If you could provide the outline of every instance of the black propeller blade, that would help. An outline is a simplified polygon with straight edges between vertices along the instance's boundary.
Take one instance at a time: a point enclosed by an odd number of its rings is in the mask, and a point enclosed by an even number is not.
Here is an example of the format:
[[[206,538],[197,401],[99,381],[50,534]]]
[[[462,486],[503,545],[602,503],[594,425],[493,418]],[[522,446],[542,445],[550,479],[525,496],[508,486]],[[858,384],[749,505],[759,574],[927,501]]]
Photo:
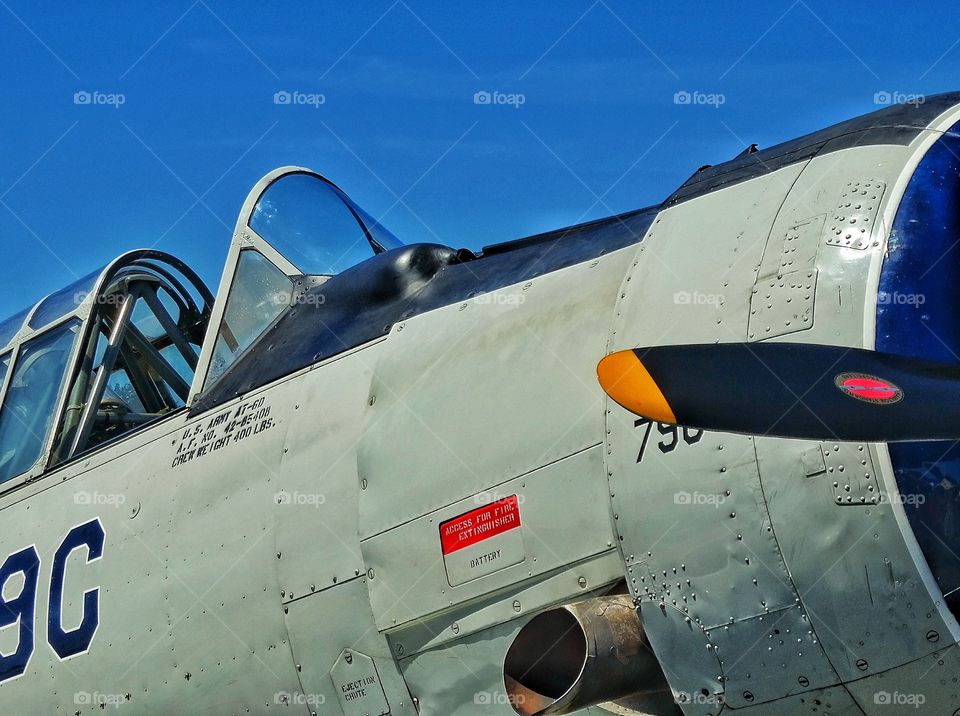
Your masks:
[[[710,430],[803,439],[878,442],[960,439],[960,367],[867,350],[832,346],[773,342],[658,346],[618,352],[605,357],[598,366],[598,378],[605,392],[624,408],[649,419]]]

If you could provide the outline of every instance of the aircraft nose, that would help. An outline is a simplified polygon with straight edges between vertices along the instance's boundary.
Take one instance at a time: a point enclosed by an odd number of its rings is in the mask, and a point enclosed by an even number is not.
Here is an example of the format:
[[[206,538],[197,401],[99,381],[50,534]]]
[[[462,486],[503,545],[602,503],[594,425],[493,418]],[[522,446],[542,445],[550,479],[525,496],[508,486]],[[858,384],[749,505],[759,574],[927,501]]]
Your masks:
[[[960,138],[947,132],[926,153],[910,179],[894,219],[878,285],[876,321],[876,350],[960,365],[960,246],[956,245],[960,230]],[[899,490],[898,496],[928,563],[954,614],[960,614],[960,447],[952,441],[889,444],[891,462]]]

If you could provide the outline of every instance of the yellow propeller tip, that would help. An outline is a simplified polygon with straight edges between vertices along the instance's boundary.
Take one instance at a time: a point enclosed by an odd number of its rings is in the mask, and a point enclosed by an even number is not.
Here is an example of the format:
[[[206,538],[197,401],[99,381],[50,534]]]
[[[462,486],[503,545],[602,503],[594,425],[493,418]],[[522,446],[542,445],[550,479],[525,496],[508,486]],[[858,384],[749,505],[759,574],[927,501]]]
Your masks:
[[[676,424],[676,418],[673,411],[662,392],[641,361],[631,349],[611,354],[602,359],[597,366],[598,380],[605,393],[613,400],[626,409],[640,416],[668,424]]]

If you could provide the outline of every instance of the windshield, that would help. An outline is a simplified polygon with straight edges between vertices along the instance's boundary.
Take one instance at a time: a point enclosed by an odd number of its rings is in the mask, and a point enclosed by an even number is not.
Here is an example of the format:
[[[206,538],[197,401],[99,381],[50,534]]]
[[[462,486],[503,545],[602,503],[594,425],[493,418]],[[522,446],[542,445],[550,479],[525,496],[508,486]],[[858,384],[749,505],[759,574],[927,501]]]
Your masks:
[[[0,414],[0,483],[30,470],[41,456],[54,416],[74,341],[80,326],[80,321],[71,321],[24,344],[18,353]]]
[[[249,222],[251,228],[281,253],[304,274],[319,275],[335,275],[379,253],[402,245],[400,241],[357,206],[337,187],[316,175],[300,173],[281,176],[267,188],[257,202]]]
[[[217,379],[256,339],[283,310],[291,304],[293,284],[291,280],[257,251],[248,249],[241,252],[236,272],[215,346],[213,358],[207,377],[208,384]]]

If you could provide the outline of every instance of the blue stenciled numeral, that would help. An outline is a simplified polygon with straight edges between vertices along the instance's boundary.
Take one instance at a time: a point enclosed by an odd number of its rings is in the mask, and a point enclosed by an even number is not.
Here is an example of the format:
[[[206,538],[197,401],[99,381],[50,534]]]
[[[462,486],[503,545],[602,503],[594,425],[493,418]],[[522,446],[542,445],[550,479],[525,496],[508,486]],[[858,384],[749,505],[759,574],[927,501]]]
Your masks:
[[[83,594],[83,616],[80,625],[71,631],[65,631],[62,625],[63,590],[67,559],[73,551],[83,548],[87,550],[87,564],[102,557],[105,534],[98,518],[72,529],[63,540],[55,555],[53,562],[49,598],[48,621],[48,642],[61,659],[85,652],[90,646],[99,622],[99,588],[89,590]]]
[[[53,561],[49,598],[48,623],[48,643],[62,659],[87,651],[99,624],[99,588],[89,590],[83,594],[83,616],[80,626],[68,632],[64,630],[62,624],[63,590],[67,559],[73,551],[83,548],[87,550],[87,564],[102,557],[105,536],[103,528],[98,518],[72,529],[60,544]],[[25,672],[35,647],[34,630],[37,592],[41,562],[35,546],[31,546],[8,556],[0,568],[0,630],[18,623],[19,635],[16,651],[8,655],[0,654],[0,683],[21,675]],[[5,599],[7,584],[19,574],[23,574],[23,583],[16,597]]]
[[[22,675],[26,669],[34,650],[34,621],[36,602],[36,596],[40,566],[40,559],[34,545],[7,557],[0,569],[0,628],[7,627],[19,621],[19,639],[16,651],[8,656],[0,655],[0,682]],[[9,580],[19,573],[23,574],[24,580],[18,596],[7,601],[3,596],[3,592]]]

